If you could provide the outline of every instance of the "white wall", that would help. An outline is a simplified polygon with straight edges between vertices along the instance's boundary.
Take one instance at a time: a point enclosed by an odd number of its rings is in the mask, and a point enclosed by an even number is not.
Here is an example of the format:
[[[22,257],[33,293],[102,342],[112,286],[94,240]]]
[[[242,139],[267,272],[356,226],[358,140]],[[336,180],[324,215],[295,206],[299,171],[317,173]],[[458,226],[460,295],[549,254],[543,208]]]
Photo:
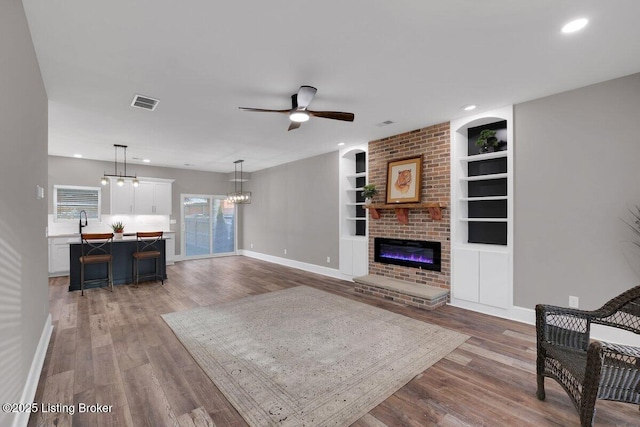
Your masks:
[[[631,218],[627,208],[640,204],[640,73],[521,104],[515,105],[515,193],[514,301],[517,306],[533,308],[537,302],[567,306],[569,295],[579,296],[581,308],[597,308],[610,298],[639,283],[640,255],[630,250],[631,233],[621,220]]]
[[[46,199],[36,200],[36,185],[47,187],[47,98],[22,5],[21,0],[2,0],[0,6],[0,169],[0,297],[0,402],[19,402],[23,394],[41,337],[48,323],[47,240],[45,234],[47,219]],[[0,426],[10,426],[14,420],[14,415],[3,411],[0,415]],[[30,387],[24,397],[31,400],[36,387]],[[37,386],[39,372],[35,372],[35,378],[31,377]]]
[[[245,184],[244,189],[252,191],[252,204],[239,205],[240,226],[239,231],[239,248],[258,253],[334,269],[338,269],[338,166],[338,151],[329,153],[254,172],[249,182]],[[331,262],[325,262],[328,256]],[[286,256],[283,249],[287,249]]]

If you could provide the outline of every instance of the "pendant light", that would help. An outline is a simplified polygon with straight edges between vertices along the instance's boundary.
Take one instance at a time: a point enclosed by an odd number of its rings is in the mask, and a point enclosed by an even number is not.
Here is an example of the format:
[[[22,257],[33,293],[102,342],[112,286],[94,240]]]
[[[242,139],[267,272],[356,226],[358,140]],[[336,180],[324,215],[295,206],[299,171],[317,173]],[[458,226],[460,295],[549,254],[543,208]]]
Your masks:
[[[231,203],[238,204],[251,204],[251,192],[244,192],[242,187],[244,179],[242,171],[242,164],[245,160],[235,160],[234,163],[234,192],[227,194],[227,201]],[[238,193],[237,188],[238,177],[237,174],[237,165],[240,164],[240,190]]]
[[[126,159],[126,153],[127,147],[126,145],[114,144],[115,150],[114,170],[114,174],[108,174],[104,173],[101,179],[101,183],[103,186],[109,183],[108,177],[117,177],[116,185],[123,186],[125,182],[125,179],[132,179],[132,185],[136,188],[139,184],[139,182],[136,175],[128,175],[126,170],[127,166]],[[123,149],[124,153],[123,160],[124,172],[119,174],[118,171],[118,149]]]

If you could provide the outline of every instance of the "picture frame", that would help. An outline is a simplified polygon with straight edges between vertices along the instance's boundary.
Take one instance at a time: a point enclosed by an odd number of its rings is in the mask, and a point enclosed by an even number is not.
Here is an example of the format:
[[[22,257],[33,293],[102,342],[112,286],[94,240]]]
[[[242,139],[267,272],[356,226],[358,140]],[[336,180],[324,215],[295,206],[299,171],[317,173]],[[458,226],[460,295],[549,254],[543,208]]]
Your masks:
[[[387,173],[386,204],[414,203],[419,203],[421,194],[422,166],[422,156],[418,156],[388,162]]]

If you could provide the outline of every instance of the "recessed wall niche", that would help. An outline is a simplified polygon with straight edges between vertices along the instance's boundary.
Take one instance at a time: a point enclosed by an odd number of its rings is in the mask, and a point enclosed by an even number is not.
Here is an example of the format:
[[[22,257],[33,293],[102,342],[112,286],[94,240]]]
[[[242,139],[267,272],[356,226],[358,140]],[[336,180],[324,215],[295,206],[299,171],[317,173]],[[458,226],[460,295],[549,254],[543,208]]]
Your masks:
[[[468,181],[468,218],[472,219],[467,223],[468,231],[467,243],[475,243],[499,245],[507,245],[507,176],[507,158],[499,153],[507,150],[508,146],[506,120],[469,128],[467,132],[468,136],[467,148],[469,159],[467,163],[467,176],[472,178]],[[476,144],[481,134],[485,130],[495,130],[495,144],[484,151]],[[489,176],[496,179],[481,179]],[[473,156],[479,156],[476,161]],[[505,219],[501,223],[499,219]]]

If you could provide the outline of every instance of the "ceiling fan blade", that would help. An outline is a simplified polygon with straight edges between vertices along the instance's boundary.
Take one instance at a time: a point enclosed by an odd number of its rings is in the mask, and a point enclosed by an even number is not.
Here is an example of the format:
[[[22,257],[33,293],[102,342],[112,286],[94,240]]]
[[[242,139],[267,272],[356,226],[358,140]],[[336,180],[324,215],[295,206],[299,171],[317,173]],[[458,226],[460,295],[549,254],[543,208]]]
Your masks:
[[[253,108],[243,107],[239,107],[239,109],[244,111],[263,112],[267,112],[284,113],[288,113],[291,111],[289,110],[279,110],[265,109]]]
[[[301,123],[299,122],[295,122],[291,121],[288,130],[289,131],[299,128],[301,125]]]
[[[301,86],[297,94],[297,107],[302,109],[306,109],[312,100],[318,90],[314,87],[308,86]]]
[[[345,112],[323,111],[314,111],[306,110],[311,115],[317,117],[351,122],[354,121],[355,115],[352,113]]]

